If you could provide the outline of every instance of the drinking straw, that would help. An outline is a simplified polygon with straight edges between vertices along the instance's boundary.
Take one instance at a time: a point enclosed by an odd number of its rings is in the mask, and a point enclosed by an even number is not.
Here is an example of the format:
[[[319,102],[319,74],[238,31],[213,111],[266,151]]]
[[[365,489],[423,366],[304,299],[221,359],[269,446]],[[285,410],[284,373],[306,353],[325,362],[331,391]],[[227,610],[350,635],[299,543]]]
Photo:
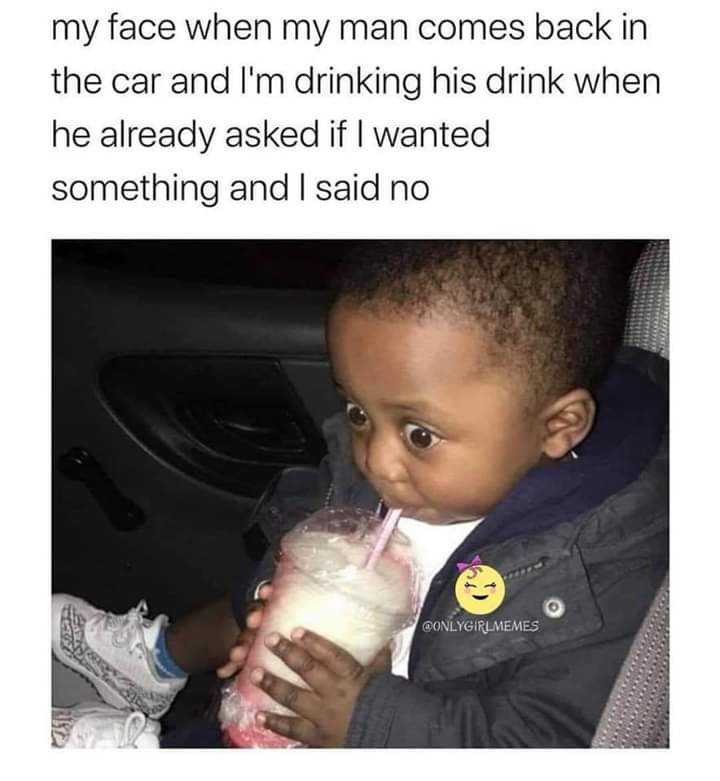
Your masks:
[[[386,545],[402,514],[402,509],[395,508],[388,511],[385,518],[381,524],[377,538],[364,564],[364,568],[369,569],[373,569],[381,555]]]

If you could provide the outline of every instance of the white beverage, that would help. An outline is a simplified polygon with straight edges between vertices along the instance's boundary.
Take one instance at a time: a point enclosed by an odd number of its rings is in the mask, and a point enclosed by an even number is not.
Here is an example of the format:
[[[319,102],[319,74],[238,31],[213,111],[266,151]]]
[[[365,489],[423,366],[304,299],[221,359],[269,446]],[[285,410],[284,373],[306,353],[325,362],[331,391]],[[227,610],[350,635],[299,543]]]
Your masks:
[[[373,569],[363,567],[379,524],[375,517],[361,510],[322,510],[286,535],[281,542],[281,555],[273,580],[273,593],[243,669],[223,703],[220,720],[232,745],[248,747],[297,745],[292,742],[255,724],[255,715],[259,709],[291,714],[250,681],[250,672],[258,666],[298,686],[306,687],[304,682],[264,645],[265,636],[275,631],[288,639],[294,628],[302,626],[341,646],[363,665],[367,665],[398,631],[412,623],[417,607],[417,574],[409,541],[396,531]]]

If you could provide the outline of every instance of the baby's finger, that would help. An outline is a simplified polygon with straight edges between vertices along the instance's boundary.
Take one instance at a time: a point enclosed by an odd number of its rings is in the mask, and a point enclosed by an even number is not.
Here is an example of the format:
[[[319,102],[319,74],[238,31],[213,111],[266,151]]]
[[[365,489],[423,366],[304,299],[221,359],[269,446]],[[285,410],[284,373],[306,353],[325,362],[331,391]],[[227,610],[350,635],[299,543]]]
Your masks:
[[[272,583],[263,584],[259,590],[258,594],[262,600],[266,600],[270,598],[272,594],[273,588]]]
[[[238,665],[232,662],[228,662],[217,669],[216,672],[217,677],[222,678],[222,679],[231,677],[238,671],[239,667]]]
[[[228,654],[229,660],[223,665],[216,669],[216,674],[222,678],[230,677],[239,671],[243,665],[247,656],[251,639],[247,637],[244,642],[234,646],[229,650]]]
[[[244,645],[237,645],[232,647],[229,652],[229,661],[238,664],[242,664],[247,656],[248,650],[248,645],[242,644]]]
[[[260,606],[256,608],[253,608],[252,611],[247,614],[246,621],[246,626],[248,629],[255,630],[259,627],[262,621],[263,612],[263,608]]]
[[[292,639],[308,652],[312,657],[323,665],[330,671],[341,678],[350,679],[355,678],[362,674],[364,669],[354,657],[342,648],[323,637],[299,626],[291,634]]]
[[[328,670],[308,653],[305,649],[281,636],[276,632],[272,632],[265,639],[265,644],[292,670],[302,678],[311,690],[322,696],[327,694],[337,688],[337,681],[328,674]],[[309,710],[302,711],[295,707],[291,707],[297,714],[312,719],[321,713]]]

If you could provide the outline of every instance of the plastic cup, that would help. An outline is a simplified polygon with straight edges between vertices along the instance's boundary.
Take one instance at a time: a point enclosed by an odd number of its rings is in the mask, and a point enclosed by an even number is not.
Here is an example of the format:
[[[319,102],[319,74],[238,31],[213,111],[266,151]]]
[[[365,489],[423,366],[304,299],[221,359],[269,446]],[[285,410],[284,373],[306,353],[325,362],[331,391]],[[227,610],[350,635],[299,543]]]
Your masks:
[[[384,551],[371,570],[363,567],[378,533],[380,522],[377,517],[363,510],[334,508],[320,511],[296,527],[281,540],[279,561],[273,578],[273,594],[264,611],[263,619],[242,671],[224,692],[220,718],[227,742],[236,747],[292,747],[298,744],[256,724],[255,715],[261,710],[295,716],[250,681],[251,670],[260,667],[305,689],[307,685],[265,645],[265,637],[274,631],[288,638],[295,627],[302,626],[345,648],[361,665],[367,665],[398,631],[412,624],[418,608],[418,573],[409,541],[400,531],[394,531]]]

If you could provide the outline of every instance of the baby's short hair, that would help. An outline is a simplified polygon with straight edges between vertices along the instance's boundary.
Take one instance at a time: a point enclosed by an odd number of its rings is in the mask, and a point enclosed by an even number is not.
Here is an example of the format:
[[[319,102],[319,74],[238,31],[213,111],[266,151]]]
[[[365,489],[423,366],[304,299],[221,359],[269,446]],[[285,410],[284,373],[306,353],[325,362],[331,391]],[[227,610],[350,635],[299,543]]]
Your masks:
[[[342,264],[335,284],[334,301],[344,301],[387,316],[416,316],[419,320],[438,315],[474,322],[489,341],[494,360],[521,370],[534,404],[581,386],[592,391],[603,377],[622,338],[628,301],[628,278],[639,249],[638,242],[579,240],[371,241],[358,244]]]

